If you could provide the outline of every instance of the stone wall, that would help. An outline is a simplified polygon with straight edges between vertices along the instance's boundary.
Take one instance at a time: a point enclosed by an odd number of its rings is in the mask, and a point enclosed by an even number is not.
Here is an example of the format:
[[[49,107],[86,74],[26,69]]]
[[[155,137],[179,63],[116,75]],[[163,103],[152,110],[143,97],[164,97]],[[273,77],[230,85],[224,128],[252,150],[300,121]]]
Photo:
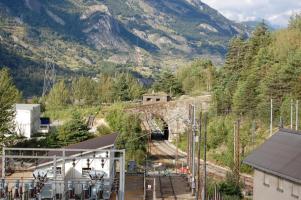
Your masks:
[[[202,110],[203,112],[208,111],[211,101],[211,95],[202,95],[204,96],[191,97],[183,96],[177,100],[171,101],[165,103],[161,103],[150,105],[144,105],[138,106],[131,112],[136,112],[143,115],[142,120],[146,121],[146,118],[154,117],[160,118],[168,124],[169,130],[169,140],[173,140],[177,134],[185,132],[191,126],[189,120],[189,105],[192,104],[196,105],[196,109],[197,113],[196,117],[199,118],[199,114]],[[147,122],[145,122],[146,126],[145,124],[147,130]]]

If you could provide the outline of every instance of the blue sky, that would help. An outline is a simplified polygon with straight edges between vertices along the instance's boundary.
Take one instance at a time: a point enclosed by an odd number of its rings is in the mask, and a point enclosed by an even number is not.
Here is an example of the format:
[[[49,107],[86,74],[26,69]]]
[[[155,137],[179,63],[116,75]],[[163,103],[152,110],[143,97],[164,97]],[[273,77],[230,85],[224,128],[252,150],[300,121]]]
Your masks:
[[[264,19],[268,20],[271,24],[283,27],[287,26],[288,21],[291,15],[301,12],[301,0],[201,0],[205,3],[221,12],[223,15],[232,20],[237,21],[259,20]]]

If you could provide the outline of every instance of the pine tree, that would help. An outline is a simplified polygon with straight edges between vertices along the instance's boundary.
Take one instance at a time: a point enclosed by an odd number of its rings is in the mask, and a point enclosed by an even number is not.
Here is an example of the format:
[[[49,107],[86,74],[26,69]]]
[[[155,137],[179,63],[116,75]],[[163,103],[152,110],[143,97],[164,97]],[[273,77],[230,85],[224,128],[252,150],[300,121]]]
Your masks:
[[[0,139],[2,143],[4,139],[4,135],[9,133],[14,132],[14,119],[15,113],[14,104],[21,100],[21,94],[15,86],[7,68],[4,68],[0,70]]]
[[[183,94],[182,83],[181,85],[180,81],[175,77],[176,76],[169,71],[164,71],[163,73],[159,75],[158,79],[156,81],[153,86],[154,90],[158,92],[164,92],[169,94],[173,96],[177,96],[178,95]]]
[[[115,78],[113,86],[113,91],[114,97],[116,100],[123,101],[127,101],[136,99],[140,98],[143,92],[143,87],[131,74],[127,73],[123,73],[121,74],[120,74]]]
[[[88,139],[92,137],[88,130],[89,130],[86,124],[78,112],[74,112],[73,114],[72,112],[72,119],[60,127],[59,126],[58,133],[58,138],[66,144],[66,145],[80,142]]]
[[[109,76],[105,75],[104,75],[100,77],[100,80],[97,87],[98,99],[100,102],[105,103],[110,103],[114,101],[113,85],[114,83],[113,78]]]
[[[287,26],[291,29],[297,29],[301,31],[301,13],[299,14],[298,14],[291,16],[289,23],[289,26]]]
[[[49,109],[57,109],[62,108],[70,104],[70,93],[68,88],[64,81],[65,80],[62,80],[60,81],[54,85],[50,92],[47,96],[46,101],[46,107]]]
[[[72,94],[74,103],[76,103],[80,105],[91,105],[97,103],[96,87],[97,83],[92,79],[88,77],[81,77],[79,78],[73,79],[72,84]]]
[[[126,79],[127,74],[121,74],[117,76],[114,82],[113,89],[114,97],[116,100],[123,101],[127,101],[131,100],[129,92],[130,87],[129,86],[127,82],[127,77]]]

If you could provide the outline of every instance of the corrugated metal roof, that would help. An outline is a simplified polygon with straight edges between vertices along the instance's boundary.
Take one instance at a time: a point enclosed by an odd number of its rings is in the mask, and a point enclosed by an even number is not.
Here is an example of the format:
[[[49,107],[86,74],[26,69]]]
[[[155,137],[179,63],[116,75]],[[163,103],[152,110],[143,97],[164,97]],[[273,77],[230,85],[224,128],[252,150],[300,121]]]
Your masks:
[[[94,138],[81,142],[64,147],[66,149],[100,149],[106,147],[111,147],[115,144],[116,138],[117,140],[118,135],[117,133],[114,133],[102,136],[101,136]],[[49,157],[54,156],[62,156],[62,152],[60,151],[52,151],[48,152],[48,154]],[[38,164],[39,165],[46,164],[47,166],[47,163],[51,164],[53,160],[51,159],[48,159],[44,160],[40,160]],[[67,156],[69,156],[81,153],[81,152],[69,152],[67,150],[66,155]],[[2,176],[2,161],[0,158],[0,176]],[[84,152],[82,152],[82,153],[86,153]]]
[[[70,146],[65,147],[65,149],[98,149],[107,146],[114,145],[116,139],[118,135],[117,133],[114,133],[102,136],[101,136],[94,138],[78,143],[69,145]]]
[[[249,155],[243,162],[259,170],[290,180],[294,182],[301,183],[301,132],[298,132],[286,129],[281,129],[276,133],[263,144]]]
[[[101,149],[107,147],[113,147],[118,136],[118,134],[117,133],[114,133],[102,136],[101,136],[94,138],[81,142],[74,144],[73,144],[70,145],[62,148],[66,149],[89,149],[87,150],[96,149]],[[51,151],[49,152],[48,152],[47,156],[51,157],[56,156],[62,156],[62,151]],[[84,153],[86,152],[78,151],[66,151],[65,156],[70,156],[78,154]],[[51,164],[53,160],[51,159],[49,159],[44,160],[40,160],[39,165]]]
[[[69,145],[63,148],[68,149],[100,149],[109,146],[113,146],[115,143],[116,139],[118,135],[117,133],[114,133],[102,136],[101,136],[94,138],[81,142],[74,144]],[[47,155],[52,156],[57,155],[59,156],[58,152],[52,151]],[[80,152],[66,152],[66,156],[68,156],[79,153]]]

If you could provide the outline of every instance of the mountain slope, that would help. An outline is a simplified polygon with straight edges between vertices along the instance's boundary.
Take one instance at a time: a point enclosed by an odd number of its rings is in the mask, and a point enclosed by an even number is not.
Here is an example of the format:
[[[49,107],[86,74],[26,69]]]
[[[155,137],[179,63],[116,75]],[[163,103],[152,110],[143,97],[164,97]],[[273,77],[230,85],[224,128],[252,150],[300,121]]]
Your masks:
[[[247,31],[243,25],[237,24],[227,19],[215,10],[198,0],[21,0],[17,1],[5,0],[0,0],[0,46],[14,51],[15,54],[40,62],[47,56],[51,56],[58,66],[71,69],[88,68],[99,68],[110,63],[129,63],[138,66],[137,70],[143,73],[149,73],[157,67],[168,66],[175,66],[180,63],[196,57],[209,57],[217,62],[221,62],[226,52],[226,47],[229,39],[238,34],[246,35]]]

